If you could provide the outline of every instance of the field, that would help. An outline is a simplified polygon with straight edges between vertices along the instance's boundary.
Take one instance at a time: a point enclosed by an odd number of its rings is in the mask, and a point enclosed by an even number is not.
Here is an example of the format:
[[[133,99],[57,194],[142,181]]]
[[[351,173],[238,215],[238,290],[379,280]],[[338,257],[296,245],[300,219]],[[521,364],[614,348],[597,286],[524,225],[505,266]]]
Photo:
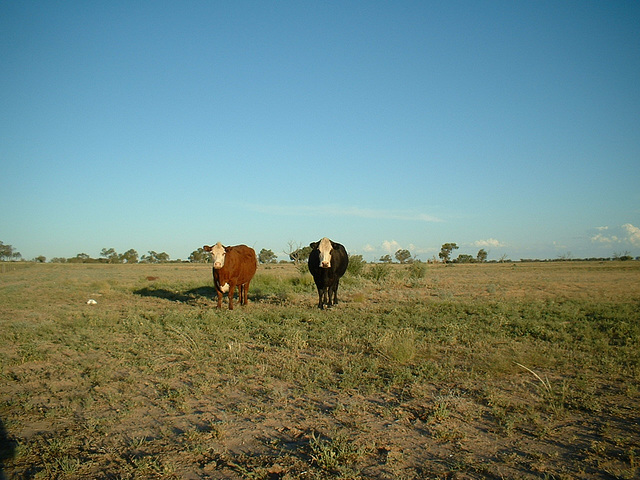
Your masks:
[[[0,273],[0,479],[133,479],[137,478],[210,479],[631,479],[640,476],[640,261],[404,266],[367,265],[359,276],[346,275],[340,287],[341,304],[329,310],[316,309],[317,297],[310,275],[292,265],[260,266],[250,291],[249,306],[215,310],[210,266],[191,264],[137,265],[7,264]]]

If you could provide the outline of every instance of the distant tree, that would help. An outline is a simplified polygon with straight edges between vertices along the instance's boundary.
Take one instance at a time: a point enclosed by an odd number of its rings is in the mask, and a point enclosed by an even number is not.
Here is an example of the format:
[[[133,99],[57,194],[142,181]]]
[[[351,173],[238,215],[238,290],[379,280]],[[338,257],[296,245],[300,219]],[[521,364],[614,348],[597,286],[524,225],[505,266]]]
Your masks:
[[[201,247],[191,253],[189,257],[189,261],[193,263],[206,263],[210,262],[211,257],[210,253],[207,252]]]
[[[159,263],[163,263],[171,261],[170,260],[170,255],[165,252],[161,252],[156,255],[156,257]]]
[[[119,256],[119,259],[121,263],[138,263],[139,257],[138,253],[135,249],[130,249],[124,253]]]
[[[51,263],[66,263],[67,261],[67,259],[63,257],[55,257],[51,259]]]
[[[271,263],[275,263],[277,258],[277,256],[273,251],[269,249],[269,250],[263,248],[259,253],[258,258],[259,262],[262,264]]]
[[[105,258],[109,264],[118,263],[119,263],[119,256],[117,252],[116,252],[114,248],[103,248],[100,254],[100,256]]]
[[[309,246],[305,246],[297,250],[291,255],[290,254],[290,259],[293,260],[296,258],[298,262],[306,262],[308,259],[312,250],[313,249]]]
[[[456,260],[453,262],[458,263],[473,263],[475,260],[473,256],[466,254],[460,254]]]
[[[404,264],[411,261],[411,254],[409,250],[405,249],[399,249],[395,254],[395,258],[402,264]]]
[[[79,253],[74,257],[72,257],[67,260],[70,263],[87,263],[92,260],[91,259],[91,258],[88,254],[84,253]]]
[[[284,250],[283,253],[289,257],[296,265],[307,260],[312,250],[310,246],[300,247],[300,245],[292,241],[288,242],[288,250]]]
[[[631,256],[629,251],[625,251],[624,253],[614,252],[613,257],[614,260],[622,261],[626,261],[631,260],[634,258]]]
[[[11,260],[15,260],[20,259],[22,255],[13,248],[12,245],[6,245],[0,241],[0,260],[4,260],[6,261]]]
[[[450,258],[452,251],[459,248],[456,243],[446,243],[442,245],[441,250],[439,253],[439,257],[444,263],[448,263],[450,260]]]
[[[287,249],[283,249],[283,253],[287,256],[297,265],[300,260],[299,255],[301,247],[300,247],[299,243],[290,240],[287,245]]]
[[[379,262],[382,263],[392,263],[392,259],[390,255],[388,254],[385,255],[380,257]]]
[[[41,255],[33,259],[38,263],[45,263],[46,261],[46,257]]]
[[[476,258],[477,262],[483,263],[481,262],[486,262],[488,254],[484,249],[480,249],[477,254]]]
[[[154,251],[149,251],[147,255],[143,255],[140,262],[147,263],[162,263],[167,262],[171,259],[168,254],[164,252],[158,253]]]

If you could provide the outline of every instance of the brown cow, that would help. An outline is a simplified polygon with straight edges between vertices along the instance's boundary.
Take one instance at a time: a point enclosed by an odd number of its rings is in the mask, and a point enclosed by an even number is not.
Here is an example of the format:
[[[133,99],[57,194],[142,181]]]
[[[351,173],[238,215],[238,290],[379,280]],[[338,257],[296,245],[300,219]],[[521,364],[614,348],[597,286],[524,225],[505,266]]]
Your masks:
[[[257,263],[255,251],[251,248],[245,245],[241,245],[225,247],[219,242],[213,246],[204,245],[203,249],[212,254],[214,283],[217,293],[217,308],[221,308],[223,294],[228,293],[229,310],[233,310],[233,298],[235,287],[238,285],[240,305],[246,305],[247,301],[249,285],[257,269]]]

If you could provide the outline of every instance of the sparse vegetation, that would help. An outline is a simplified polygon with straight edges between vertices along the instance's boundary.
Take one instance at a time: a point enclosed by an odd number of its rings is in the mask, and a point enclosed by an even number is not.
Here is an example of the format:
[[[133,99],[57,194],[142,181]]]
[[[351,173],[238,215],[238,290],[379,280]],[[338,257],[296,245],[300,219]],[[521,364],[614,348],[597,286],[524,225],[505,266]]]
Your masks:
[[[377,283],[383,282],[387,278],[391,272],[390,261],[389,263],[385,263],[375,264],[370,265],[366,273],[366,277],[372,280]]]
[[[0,274],[0,323],[5,341],[0,344],[0,472],[11,478],[224,478],[305,479],[348,478],[637,478],[638,472],[640,389],[640,265],[636,262],[569,262],[509,265],[494,263],[457,264],[455,268],[422,264],[365,264],[359,275],[346,275],[341,285],[343,303],[327,311],[316,310],[312,276],[293,265],[260,265],[245,308],[215,310],[210,267],[204,264],[138,264],[125,265],[20,263]]]

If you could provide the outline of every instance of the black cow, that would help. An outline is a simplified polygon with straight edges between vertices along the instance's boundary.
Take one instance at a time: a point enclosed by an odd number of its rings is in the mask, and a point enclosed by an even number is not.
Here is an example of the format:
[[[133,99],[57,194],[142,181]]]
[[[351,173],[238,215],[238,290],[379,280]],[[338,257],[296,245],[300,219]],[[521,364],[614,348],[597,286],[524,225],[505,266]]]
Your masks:
[[[344,246],[325,237],[319,241],[309,244],[312,249],[308,259],[308,266],[317,287],[319,299],[318,308],[323,309],[325,304],[329,307],[338,303],[337,292],[339,284],[339,280],[344,274],[348,265],[348,255]]]

